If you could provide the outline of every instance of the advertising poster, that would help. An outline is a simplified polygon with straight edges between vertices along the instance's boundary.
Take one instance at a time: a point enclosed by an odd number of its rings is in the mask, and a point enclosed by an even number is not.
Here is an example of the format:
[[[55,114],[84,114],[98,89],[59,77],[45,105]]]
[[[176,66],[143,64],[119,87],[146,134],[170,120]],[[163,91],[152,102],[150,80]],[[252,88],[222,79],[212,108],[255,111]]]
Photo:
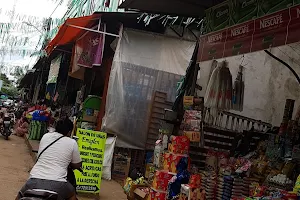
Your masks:
[[[256,20],[255,21],[255,30],[253,38],[252,48],[252,52],[270,48],[278,46],[285,45],[286,41],[287,31],[287,27],[289,23],[290,18],[289,14],[289,10],[285,10],[269,15],[265,16]]]
[[[222,30],[224,31],[213,32],[215,33],[208,34],[202,37],[200,37],[200,48],[199,55],[201,58],[201,60],[207,60],[214,59],[218,58],[223,57],[225,41],[226,41],[226,34],[227,30]]]
[[[63,55],[60,55],[58,56],[54,59],[51,61],[51,63],[48,77],[47,84],[54,83],[58,82],[57,81],[57,79],[59,72],[62,56]]]
[[[227,57],[246,53],[250,52],[251,48],[253,32],[254,32],[254,20],[239,25],[229,28],[228,27],[227,36],[227,40],[226,40],[224,56]]]
[[[287,43],[295,43],[300,41],[300,19],[299,21],[300,15],[300,6],[295,6],[290,9],[290,18],[291,16],[290,22],[288,28],[288,32]]]
[[[102,132],[95,131],[82,129],[77,129],[76,135],[78,138],[77,142],[79,147],[80,154],[82,159],[82,165],[83,173],[76,170],[75,173],[77,185],[76,192],[91,193],[99,193],[100,189],[103,165],[105,146],[107,135],[106,133]]]

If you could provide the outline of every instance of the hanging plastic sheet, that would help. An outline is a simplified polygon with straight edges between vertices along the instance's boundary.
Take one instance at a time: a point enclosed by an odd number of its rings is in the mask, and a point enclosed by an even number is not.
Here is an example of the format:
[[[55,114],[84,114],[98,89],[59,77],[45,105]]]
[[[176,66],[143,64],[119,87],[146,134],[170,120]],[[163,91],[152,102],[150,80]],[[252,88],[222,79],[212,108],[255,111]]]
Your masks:
[[[115,54],[110,76],[105,115],[103,119],[102,129],[109,133],[118,135],[117,146],[121,147],[139,149],[144,149],[147,136],[148,116],[148,112],[152,97],[154,91],[159,91],[167,93],[168,101],[174,101],[176,96],[176,88],[177,84],[185,73],[187,67],[193,53],[195,46],[195,42],[158,35],[125,29],[122,37],[118,44]]]
[[[106,139],[105,150],[103,164],[102,178],[106,180],[111,180],[111,168],[113,160],[114,150],[116,142],[117,137],[109,137]]]

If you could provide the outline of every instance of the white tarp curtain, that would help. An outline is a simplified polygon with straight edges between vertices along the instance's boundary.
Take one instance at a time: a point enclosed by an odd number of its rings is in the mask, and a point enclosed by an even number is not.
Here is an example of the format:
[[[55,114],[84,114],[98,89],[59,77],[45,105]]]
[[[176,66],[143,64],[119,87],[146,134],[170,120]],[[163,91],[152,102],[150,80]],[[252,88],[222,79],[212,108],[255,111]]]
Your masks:
[[[106,140],[105,150],[104,157],[103,165],[102,178],[106,180],[111,180],[111,166],[112,166],[114,150],[116,142],[117,137],[108,137]]]
[[[103,120],[102,129],[107,132],[118,135],[117,146],[127,148],[144,149],[147,136],[148,116],[149,107],[151,103],[151,99],[154,91],[167,92],[169,101],[175,101],[176,87],[177,83],[185,73],[195,47],[195,42],[154,34],[125,29],[116,49],[114,60],[112,66],[109,82],[108,91],[105,114]]]

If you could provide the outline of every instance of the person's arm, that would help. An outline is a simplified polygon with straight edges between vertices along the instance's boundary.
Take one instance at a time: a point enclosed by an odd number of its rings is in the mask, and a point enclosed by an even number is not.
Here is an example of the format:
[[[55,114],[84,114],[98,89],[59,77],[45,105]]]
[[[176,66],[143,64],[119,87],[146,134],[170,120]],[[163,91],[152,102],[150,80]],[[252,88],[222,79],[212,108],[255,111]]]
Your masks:
[[[70,164],[72,168],[72,169],[76,169],[80,171],[82,171],[82,162],[79,151],[78,146],[75,140],[74,141],[73,150],[71,164]]]

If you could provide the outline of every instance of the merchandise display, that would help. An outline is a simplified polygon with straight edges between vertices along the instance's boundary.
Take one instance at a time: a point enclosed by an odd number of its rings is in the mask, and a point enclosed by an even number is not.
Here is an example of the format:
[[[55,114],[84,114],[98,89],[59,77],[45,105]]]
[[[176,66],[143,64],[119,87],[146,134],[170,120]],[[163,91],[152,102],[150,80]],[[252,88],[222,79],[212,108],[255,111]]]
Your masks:
[[[246,200],[263,199],[277,200],[282,199],[291,200],[299,198],[300,185],[299,156],[294,153],[299,151],[298,126],[300,114],[296,115],[297,120],[292,120],[293,104],[293,100],[287,100],[283,122],[284,126],[279,129],[266,130],[268,132],[261,132],[259,138],[254,130],[248,130],[243,132],[242,136],[237,135],[239,148],[234,148],[226,150],[206,146],[214,142],[213,132],[210,136],[209,142],[206,143],[203,130],[203,111],[195,109],[192,103],[195,98],[187,97],[184,101],[184,111],[182,121],[178,135],[170,135],[161,130],[155,145],[153,163],[147,163],[147,168],[146,173],[148,178],[146,179],[149,189],[148,200]],[[193,163],[194,156],[190,155],[199,155],[205,166],[201,168]],[[195,146],[199,146],[204,143],[204,153],[195,154],[196,149]],[[190,154],[192,150],[194,154]],[[256,136],[251,137],[252,134]]]
[[[28,139],[33,140],[40,140],[44,134],[48,132],[48,123],[51,117],[51,116],[50,112],[45,109],[46,110],[36,110],[34,109],[30,112],[28,112],[27,117],[27,118],[31,119],[29,127],[29,135]]]

